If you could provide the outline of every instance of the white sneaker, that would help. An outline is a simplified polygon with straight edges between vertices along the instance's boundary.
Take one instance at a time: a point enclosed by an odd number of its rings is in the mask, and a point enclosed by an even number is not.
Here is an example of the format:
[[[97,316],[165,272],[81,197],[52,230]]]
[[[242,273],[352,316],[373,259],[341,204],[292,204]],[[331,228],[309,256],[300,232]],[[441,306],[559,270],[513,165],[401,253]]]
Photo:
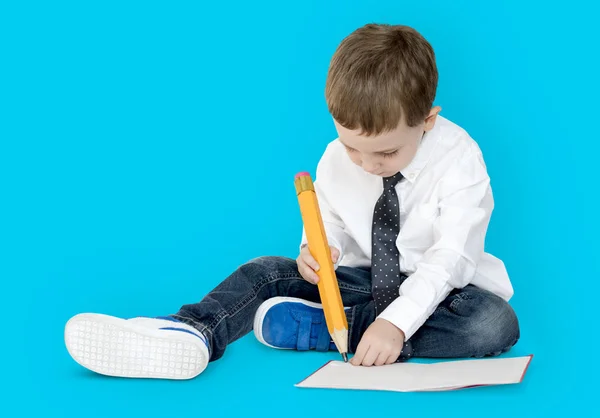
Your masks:
[[[110,376],[138,378],[190,379],[201,373],[206,367],[209,361],[209,352],[206,339],[198,330],[171,317],[151,318],[141,317],[128,320],[101,314],[84,313],[72,317],[65,326],[65,343],[70,356],[82,366],[97,373]]]

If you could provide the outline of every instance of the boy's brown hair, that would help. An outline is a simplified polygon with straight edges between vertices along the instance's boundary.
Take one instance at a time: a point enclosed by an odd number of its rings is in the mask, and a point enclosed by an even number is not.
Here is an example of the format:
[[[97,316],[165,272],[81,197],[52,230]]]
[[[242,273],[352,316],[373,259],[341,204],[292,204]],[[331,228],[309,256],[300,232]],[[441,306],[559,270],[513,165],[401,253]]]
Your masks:
[[[365,136],[377,135],[397,128],[402,118],[409,127],[414,127],[425,120],[433,104],[437,88],[438,76],[434,52],[430,44],[415,30],[407,26],[380,24],[368,24],[353,32],[343,40],[332,57],[327,78],[325,95],[329,111],[335,120],[344,127],[351,130],[360,129]]]

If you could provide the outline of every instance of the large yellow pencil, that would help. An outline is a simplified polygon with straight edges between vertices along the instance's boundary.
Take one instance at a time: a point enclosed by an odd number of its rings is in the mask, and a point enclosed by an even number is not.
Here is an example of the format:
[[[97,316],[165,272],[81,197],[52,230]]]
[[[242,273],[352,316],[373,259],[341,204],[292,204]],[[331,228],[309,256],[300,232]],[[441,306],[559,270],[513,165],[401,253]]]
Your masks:
[[[304,227],[310,253],[315,259],[319,265],[319,271],[316,272],[319,277],[318,288],[324,311],[327,327],[332,339],[345,362],[347,362],[348,344],[348,325],[330,251],[313,183],[309,173],[304,172],[296,174],[294,181]]]

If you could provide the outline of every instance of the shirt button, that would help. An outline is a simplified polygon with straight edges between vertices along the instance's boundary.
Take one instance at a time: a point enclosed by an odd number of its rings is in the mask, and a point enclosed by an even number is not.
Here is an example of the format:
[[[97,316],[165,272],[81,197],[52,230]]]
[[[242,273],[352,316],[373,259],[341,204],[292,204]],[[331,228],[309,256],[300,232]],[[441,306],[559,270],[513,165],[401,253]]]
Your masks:
[[[415,175],[416,174],[413,173],[409,174],[409,178],[412,179],[416,178],[415,177]]]

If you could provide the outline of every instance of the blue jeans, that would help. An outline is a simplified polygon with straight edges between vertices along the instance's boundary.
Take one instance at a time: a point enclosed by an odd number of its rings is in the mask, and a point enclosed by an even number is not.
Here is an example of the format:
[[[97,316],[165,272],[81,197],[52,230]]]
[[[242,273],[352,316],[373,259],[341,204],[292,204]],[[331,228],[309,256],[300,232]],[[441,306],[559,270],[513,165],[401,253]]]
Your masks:
[[[184,305],[174,317],[198,329],[208,338],[212,361],[219,359],[225,353],[226,346],[252,331],[255,313],[260,305],[269,298],[280,296],[295,297],[314,302],[320,302],[318,287],[301,278],[295,261],[284,257],[260,257],[242,265],[198,303]],[[493,356],[509,350],[518,341],[520,334],[518,320],[513,310],[505,300],[488,291],[469,285],[462,289],[455,289],[437,308],[424,324],[406,343],[400,361],[412,357],[457,358]],[[375,307],[371,292],[371,276],[369,268],[355,268],[340,266],[336,272],[344,306],[352,308],[347,310],[349,329],[349,352],[354,353],[363,334],[375,318]]]

